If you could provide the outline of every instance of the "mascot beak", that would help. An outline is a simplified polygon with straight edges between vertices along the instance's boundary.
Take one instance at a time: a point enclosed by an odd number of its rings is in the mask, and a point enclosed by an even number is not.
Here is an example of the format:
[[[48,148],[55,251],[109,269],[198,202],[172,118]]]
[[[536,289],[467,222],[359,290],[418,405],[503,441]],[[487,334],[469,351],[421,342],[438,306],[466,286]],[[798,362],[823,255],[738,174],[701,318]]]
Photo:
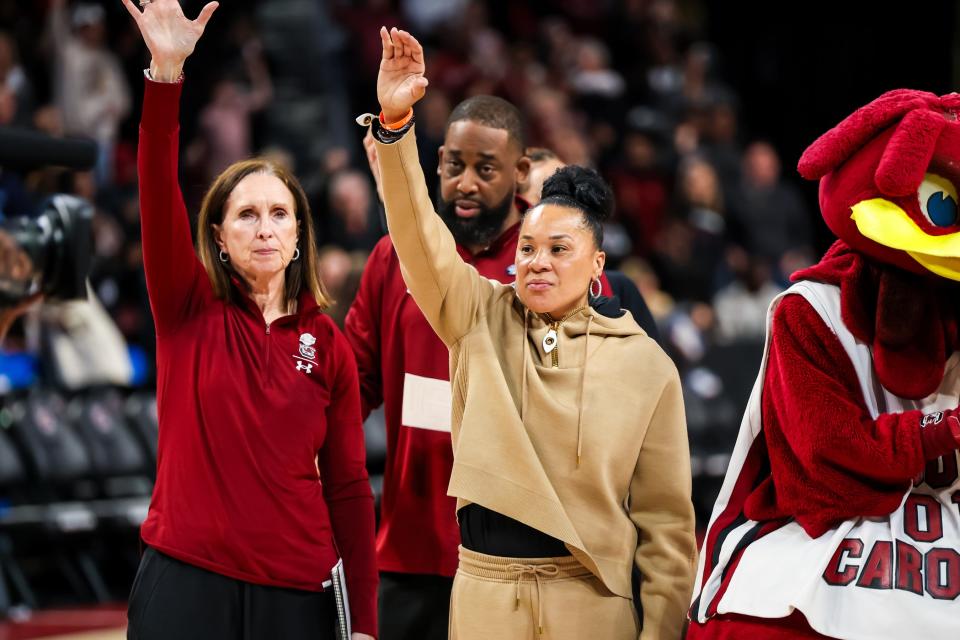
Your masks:
[[[882,198],[876,198],[859,202],[852,207],[851,217],[862,235],[882,245],[905,252],[925,268],[936,275],[960,282],[960,232],[935,236],[925,233],[902,208],[890,201]]]

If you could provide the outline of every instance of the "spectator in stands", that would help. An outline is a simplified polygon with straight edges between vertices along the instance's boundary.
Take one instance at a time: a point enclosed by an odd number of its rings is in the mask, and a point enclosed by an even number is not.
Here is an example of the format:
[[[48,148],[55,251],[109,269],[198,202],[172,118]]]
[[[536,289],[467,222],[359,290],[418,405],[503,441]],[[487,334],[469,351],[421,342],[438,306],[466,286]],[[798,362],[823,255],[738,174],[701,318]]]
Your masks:
[[[529,204],[536,204],[540,199],[543,183],[565,164],[552,150],[540,147],[532,147],[527,150],[526,155],[530,162],[530,170],[525,180],[518,185],[519,195]]]
[[[4,101],[10,100],[10,106],[4,105],[4,109],[8,109],[12,112],[3,118],[3,124],[8,126],[29,127],[31,123],[34,97],[32,84],[20,64],[19,55],[16,43],[12,36],[5,32],[0,32],[0,95]]]
[[[259,41],[253,39],[243,47],[242,54],[247,75],[250,82],[249,88],[234,78],[228,75],[220,79],[214,86],[210,103],[205,106],[200,114],[202,154],[205,160],[205,178],[210,181],[235,162],[248,158],[252,152],[251,116],[265,108],[272,98],[273,90],[270,76]]]
[[[669,125],[659,113],[646,107],[636,107],[628,112],[626,129],[622,136],[622,147],[621,158],[611,166],[608,173],[617,198],[617,216],[630,232],[636,255],[649,255],[666,213],[670,197],[668,173],[665,169],[665,143],[669,136]]]
[[[536,139],[541,143],[554,151],[563,161],[575,164],[588,165],[592,163],[590,144],[581,128],[577,124],[575,116],[570,110],[566,94],[552,88],[543,86],[536,89],[529,94],[525,108]]]
[[[773,280],[771,267],[767,259],[760,256],[751,256],[738,247],[728,252],[728,257],[735,279],[716,294],[713,303],[716,315],[716,330],[715,335],[718,342],[730,342],[738,340],[754,340],[762,343],[765,334],[767,314],[771,301],[784,290]]]
[[[663,322],[663,346],[683,376],[701,361],[713,343],[713,334],[715,326],[715,313],[710,303],[685,301],[675,305]]]
[[[320,239],[322,244],[334,244],[349,252],[358,250],[366,252],[371,251],[383,235],[379,218],[379,204],[373,192],[369,177],[356,170],[350,169],[336,173],[330,178],[328,206],[324,207],[323,215],[320,219]]]
[[[372,495],[366,471],[356,366],[347,343],[330,318],[319,312],[328,302],[318,274],[314,231],[304,191],[292,175],[258,158],[232,165],[210,186],[199,215],[197,237],[199,260],[194,253],[188,218],[177,181],[178,121],[183,65],[218,5],[211,1],[193,22],[183,15],[178,0],[153,0],[140,9],[130,0],[123,0],[153,56],[146,82],[138,155],[144,267],[157,330],[159,449],[156,485],[141,536],[147,546],[129,599],[129,635],[137,639],[334,638],[336,614],[332,591],[321,586],[341,557],[351,598],[352,640],[371,640],[376,631],[376,583]]]
[[[665,226],[658,237],[655,257],[666,288],[680,301],[690,300],[709,302],[723,281],[727,229],[723,196],[716,172],[709,162],[699,156],[690,156],[681,164],[678,177],[679,194],[676,214]]]
[[[741,179],[741,167],[742,151],[738,139],[738,119],[736,102],[732,95],[718,95],[708,109],[707,122],[703,137],[701,151],[716,169],[726,199],[734,198]]]
[[[744,154],[740,187],[730,205],[730,216],[736,227],[735,235],[751,254],[766,257],[775,265],[790,252],[811,253],[812,231],[812,222],[808,211],[794,186],[781,179],[781,161],[776,151],[769,143],[760,141],[749,145]]]
[[[459,256],[454,238],[435,213],[419,166],[411,126],[412,106],[426,89],[422,49],[409,33],[381,30],[384,50],[377,90],[385,124],[373,122],[390,231],[411,295],[450,351],[455,462],[449,492],[458,498],[458,516],[463,543],[451,601],[450,638],[535,638],[534,629],[555,638],[638,638],[638,621],[631,603],[631,568],[635,562],[643,575],[640,596],[644,612],[644,635],[679,638],[693,575],[694,544],[689,461],[679,380],[673,365],[627,314],[605,315],[588,306],[589,291],[600,279],[603,267],[602,220],[610,214],[612,193],[595,172],[568,166],[545,183],[542,202],[525,214],[517,247],[517,280],[511,287],[483,277]]]
[[[54,95],[63,119],[65,134],[83,136],[97,140],[100,150],[97,172],[100,183],[109,183],[113,168],[113,149],[120,124],[130,110],[131,104],[128,86],[117,57],[106,46],[105,12],[101,4],[79,3],[73,7],[71,17],[67,15],[66,0],[53,0],[49,16],[49,36],[53,46],[55,58],[54,68],[55,74]]]
[[[574,92],[582,96],[595,96],[609,100],[615,100],[621,97],[625,89],[624,81],[618,72],[610,67],[609,52],[604,44],[598,40],[591,38],[584,38],[579,44],[577,55],[577,65],[570,80]]]
[[[362,251],[354,251],[349,253],[336,245],[327,245],[320,248],[318,261],[321,277],[333,301],[330,307],[325,311],[336,323],[338,327],[343,328],[347,314],[357,294],[361,278],[369,255]]]
[[[651,266],[641,258],[630,257],[620,266],[624,274],[635,284],[648,305],[652,315],[659,328],[673,310],[675,303],[671,296],[661,289],[658,276]]]

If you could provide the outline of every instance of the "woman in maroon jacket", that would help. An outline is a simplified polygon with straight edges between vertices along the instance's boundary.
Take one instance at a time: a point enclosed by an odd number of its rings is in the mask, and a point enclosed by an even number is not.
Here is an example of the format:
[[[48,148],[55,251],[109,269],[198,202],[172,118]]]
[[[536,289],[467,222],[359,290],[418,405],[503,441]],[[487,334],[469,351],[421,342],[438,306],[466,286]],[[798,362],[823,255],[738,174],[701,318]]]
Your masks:
[[[370,639],[376,628],[373,500],[365,468],[357,372],[349,346],[332,321],[320,311],[327,301],[317,274],[314,234],[306,198],[295,178],[266,160],[250,160],[230,166],[210,187],[200,211],[197,234],[198,258],[193,249],[188,219],[177,181],[179,95],[182,87],[181,70],[218,3],[207,4],[196,21],[185,19],[177,0],[141,0],[142,12],[129,0],[124,0],[151,52],[140,131],[139,168],[144,264],[157,333],[158,403],[160,426],[157,482],[141,535],[147,547],[130,596],[128,637],[140,639],[335,638],[333,593],[322,589],[339,557],[343,559],[352,605],[353,640]]]

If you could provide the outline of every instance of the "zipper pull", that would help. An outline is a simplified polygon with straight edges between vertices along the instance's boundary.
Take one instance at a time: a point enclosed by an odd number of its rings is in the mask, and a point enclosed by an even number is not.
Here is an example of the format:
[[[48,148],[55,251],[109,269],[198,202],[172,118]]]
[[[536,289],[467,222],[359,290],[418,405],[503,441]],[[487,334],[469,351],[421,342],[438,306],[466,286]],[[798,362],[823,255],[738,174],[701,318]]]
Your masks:
[[[270,335],[270,323],[266,324],[266,335]]]
[[[558,332],[559,327],[562,321],[558,321],[553,323],[545,336],[543,340],[543,345],[545,352],[551,356],[551,364],[552,368],[559,368]]]
[[[542,341],[542,346],[545,353],[548,354],[552,352],[557,346],[557,334],[556,327],[551,327],[545,335]]]

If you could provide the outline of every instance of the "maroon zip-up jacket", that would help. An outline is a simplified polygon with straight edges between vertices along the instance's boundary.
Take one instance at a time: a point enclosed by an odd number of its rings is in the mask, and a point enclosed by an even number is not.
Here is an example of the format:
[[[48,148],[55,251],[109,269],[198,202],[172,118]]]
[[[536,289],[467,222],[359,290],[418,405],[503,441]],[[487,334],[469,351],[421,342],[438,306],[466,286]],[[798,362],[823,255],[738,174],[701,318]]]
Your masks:
[[[347,341],[307,291],[298,298],[298,312],[267,324],[251,299],[239,305],[215,298],[209,280],[193,249],[188,217],[177,180],[180,83],[146,83],[138,157],[144,262],[149,295],[157,332],[157,394],[160,425],[157,481],[141,534],[145,544],[182,561],[241,581],[318,592],[340,554],[345,562],[354,631],[376,635],[376,586],[373,501],[366,471],[357,369]]]

